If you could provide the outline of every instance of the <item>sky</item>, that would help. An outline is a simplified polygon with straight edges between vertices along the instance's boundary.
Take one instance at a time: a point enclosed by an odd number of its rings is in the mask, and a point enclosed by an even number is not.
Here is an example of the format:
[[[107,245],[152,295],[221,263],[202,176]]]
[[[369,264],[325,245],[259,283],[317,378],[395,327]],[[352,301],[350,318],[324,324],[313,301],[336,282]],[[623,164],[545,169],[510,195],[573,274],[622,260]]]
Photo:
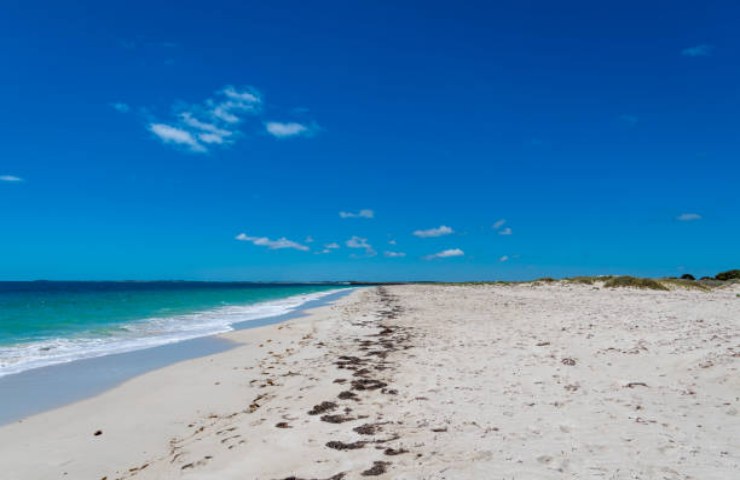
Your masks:
[[[740,3],[728,1],[461,1],[333,1],[295,2],[201,1],[53,2],[9,0],[0,16],[0,280],[66,279],[323,280],[496,280],[593,274],[708,275],[740,266],[740,28]]]

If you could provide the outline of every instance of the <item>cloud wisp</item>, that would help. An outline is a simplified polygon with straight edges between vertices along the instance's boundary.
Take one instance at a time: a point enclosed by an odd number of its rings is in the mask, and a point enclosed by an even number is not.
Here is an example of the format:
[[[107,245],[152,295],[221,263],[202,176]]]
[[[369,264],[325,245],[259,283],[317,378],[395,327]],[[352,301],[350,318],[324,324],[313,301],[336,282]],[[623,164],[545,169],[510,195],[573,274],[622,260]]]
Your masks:
[[[341,248],[339,244],[335,242],[331,242],[331,243],[324,244],[324,248],[316,253],[319,254],[328,254],[333,252],[333,251]]]
[[[497,221],[492,225],[492,226],[494,230],[496,230],[499,235],[507,236],[513,234],[513,230],[509,227],[505,227],[503,226],[507,223],[505,219],[501,219]]]
[[[413,232],[413,235],[422,238],[430,238],[443,236],[452,234],[454,231],[452,228],[444,225],[441,225],[440,227],[423,230],[417,230]]]
[[[357,212],[339,211],[339,217],[343,219],[356,218],[373,219],[375,215],[374,211],[370,209],[363,209]]]
[[[236,236],[236,240],[249,242],[257,246],[262,246],[272,250],[287,249],[293,249],[301,251],[308,251],[309,247],[293,241],[289,240],[284,237],[274,240],[272,240],[267,237],[256,237],[250,236],[244,233],[241,233]]]
[[[384,256],[388,258],[399,258],[406,257],[406,253],[405,252],[385,251]]]
[[[702,57],[711,55],[715,47],[707,44],[702,44],[691,47],[685,48],[681,51],[681,55],[689,57]]]
[[[173,105],[171,118],[167,120],[148,119],[147,128],[154,137],[165,143],[193,153],[208,153],[212,148],[219,147],[224,148],[235,144],[237,140],[243,137],[248,130],[258,133],[259,123],[247,121],[263,116],[264,104],[262,96],[255,88],[247,86],[241,87],[227,85],[200,103],[191,103],[178,102]],[[318,129],[317,125],[292,122],[279,122],[269,121],[262,123],[267,132],[275,138],[305,137],[312,136]],[[112,107],[122,113],[128,112],[131,108],[125,103],[112,103]]]
[[[509,256],[505,255],[504,255],[499,258],[499,262],[507,262],[510,258]]]
[[[283,139],[303,136],[304,137],[312,136],[315,132],[315,127],[301,123],[295,122],[284,122],[270,121],[265,123],[265,129],[267,133],[278,139]]]
[[[189,131],[169,125],[160,123],[151,123],[148,127],[151,132],[164,143],[183,146],[194,152],[202,153],[207,151],[206,147],[199,142]]]
[[[682,213],[676,217],[676,220],[680,221],[685,222],[697,221],[702,219],[702,215],[695,213]]]
[[[423,258],[426,260],[431,260],[444,258],[459,257],[464,256],[464,251],[458,248],[453,248],[455,249],[450,249],[444,250],[434,254],[428,255]]]
[[[362,249],[365,251],[365,255],[370,257],[378,255],[374,249],[371,244],[369,244],[366,238],[358,237],[359,236],[354,236],[345,242],[345,244],[348,248],[355,249]]]
[[[0,182],[11,183],[20,183],[24,181],[24,179],[20,177],[13,175],[0,175]]]
[[[111,108],[112,108],[121,113],[127,113],[130,111],[130,107],[128,104],[121,102],[115,102],[110,104]]]
[[[179,146],[190,152],[201,153],[207,153],[210,145],[231,145],[240,133],[239,124],[248,117],[258,115],[262,109],[262,98],[256,90],[250,87],[243,87],[239,89],[233,86],[227,86],[216,92],[213,96],[198,104],[177,104],[174,110],[174,118],[166,122],[150,122],[147,129],[164,143]]]

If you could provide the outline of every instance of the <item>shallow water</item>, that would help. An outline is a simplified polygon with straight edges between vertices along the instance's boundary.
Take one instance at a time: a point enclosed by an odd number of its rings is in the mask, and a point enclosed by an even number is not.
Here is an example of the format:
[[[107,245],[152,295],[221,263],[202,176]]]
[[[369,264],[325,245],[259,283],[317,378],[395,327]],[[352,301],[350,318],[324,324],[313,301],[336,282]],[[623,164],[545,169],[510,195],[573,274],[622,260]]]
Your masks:
[[[196,282],[0,282],[0,377],[46,366],[153,347],[230,331],[235,324],[288,313],[306,302],[338,289],[338,285],[222,283]]]

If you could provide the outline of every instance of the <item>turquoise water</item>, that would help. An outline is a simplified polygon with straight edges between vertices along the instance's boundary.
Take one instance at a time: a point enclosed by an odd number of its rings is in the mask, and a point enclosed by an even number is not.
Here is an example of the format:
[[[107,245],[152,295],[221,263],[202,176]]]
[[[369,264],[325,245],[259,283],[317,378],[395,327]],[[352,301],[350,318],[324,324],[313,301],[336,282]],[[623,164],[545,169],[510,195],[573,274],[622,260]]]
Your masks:
[[[166,282],[0,282],[0,376],[48,365],[150,347],[230,331],[233,324],[289,312],[307,301],[340,288],[336,285],[281,285],[237,283]]]

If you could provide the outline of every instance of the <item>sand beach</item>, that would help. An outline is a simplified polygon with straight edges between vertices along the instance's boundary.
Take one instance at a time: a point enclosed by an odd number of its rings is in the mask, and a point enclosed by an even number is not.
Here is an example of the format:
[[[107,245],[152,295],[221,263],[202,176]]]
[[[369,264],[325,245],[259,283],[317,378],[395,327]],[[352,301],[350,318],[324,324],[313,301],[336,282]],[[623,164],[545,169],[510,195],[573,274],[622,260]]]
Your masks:
[[[740,470],[740,287],[736,284],[707,291],[679,288],[666,292],[560,282],[506,285],[410,285],[362,288],[329,305],[287,322],[223,335],[238,347],[219,353],[174,364],[132,379],[97,396],[0,427],[0,463],[3,479],[207,479],[526,479],[591,478],[616,479],[733,479]]]

